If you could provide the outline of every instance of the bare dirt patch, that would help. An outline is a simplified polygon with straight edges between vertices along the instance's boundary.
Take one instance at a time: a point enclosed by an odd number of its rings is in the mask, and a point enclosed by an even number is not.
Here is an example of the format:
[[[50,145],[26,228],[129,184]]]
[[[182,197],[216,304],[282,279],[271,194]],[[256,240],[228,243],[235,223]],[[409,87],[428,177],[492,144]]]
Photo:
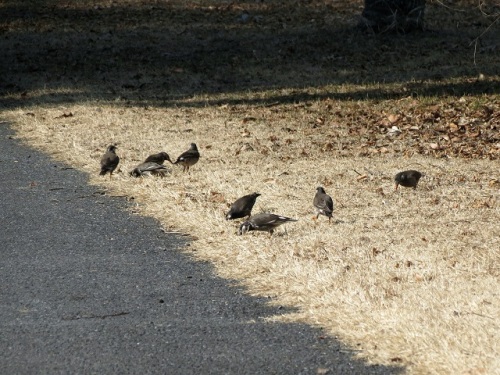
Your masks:
[[[134,0],[126,2],[4,2],[1,9],[6,15],[0,26],[3,50],[1,91],[5,118],[13,123],[21,139],[90,174],[91,182],[106,187],[111,194],[125,195],[137,202],[136,212],[158,218],[166,229],[192,234],[194,241],[186,251],[214,263],[220,274],[246,285],[250,293],[270,296],[272,303],[299,306],[300,312],[284,317],[323,326],[374,362],[406,366],[410,373],[495,373],[499,367],[499,251],[500,124],[498,28],[486,33],[474,50],[474,40],[491,23],[471,1],[454,3],[454,10],[430,2],[427,12],[428,31],[412,35],[376,36],[354,29],[363,4],[356,2],[167,2]],[[224,221],[224,214],[233,200],[254,191],[261,193],[253,212],[268,211],[300,219],[271,238],[264,233],[236,236],[238,223]],[[152,152],[166,151],[174,158],[193,142],[198,144],[202,157],[188,175],[175,166],[167,178],[130,178],[127,172]],[[313,220],[312,198],[321,184],[337,203],[333,222]],[[117,143],[121,162],[114,178],[98,178],[99,158],[109,143]],[[393,191],[393,174],[409,167],[426,173],[417,190]],[[499,6],[491,1],[481,10],[493,13]]]

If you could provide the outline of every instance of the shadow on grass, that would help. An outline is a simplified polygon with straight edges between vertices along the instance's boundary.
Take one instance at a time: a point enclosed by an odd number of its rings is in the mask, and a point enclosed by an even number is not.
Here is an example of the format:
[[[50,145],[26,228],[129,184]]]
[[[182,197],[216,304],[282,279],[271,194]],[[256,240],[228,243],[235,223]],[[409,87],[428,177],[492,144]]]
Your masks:
[[[393,359],[396,366],[370,365],[354,356],[356,351],[348,348],[322,330],[300,323],[267,322],[266,318],[294,312],[293,308],[271,305],[272,298],[249,296],[244,289],[215,275],[212,265],[196,260],[176,249],[185,246],[185,239],[161,231],[157,221],[125,212],[130,207],[124,199],[107,197],[95,187],[88,185],[86,174],[65,167],[47,156],[26,147],[11,139],[13,133],[5,123],[0,123],[0,159],[5,176],[0,185],[0,211],[5,224],[0,227],[2,242],[2,265],[10,271],[0,273],[2,309],[0,309],[1,349],[0,367],[3,373],[85,373],[244,374],[401,374],[400,358]],[[20,237],[18,230],[30,222],[30,230]]]
[[[444,22],[445,7],[428,8],[427,18],[448,32],[430,31],[408,35],[371,35],[356,28],[359,5],[329,3],[320,1],[269,2],[208,2],[186,3],[182,1],[117,3],[81,1],[77,3],[56,1],[5,1],[1,10],[0,45],[3,55],[1,61],[0,93],[7,107],[23,106],[30,103],[58,103],[87,100],[124,100],[132,103],[158,106],[173,105],[199,94],[226,96],[269,90],[265,99],[228,99],[223,102],[259,104],[277,101],[283,103],[327,97],[340,100],[391,99],[413,95],[435,96],[448,95],[456,96],[500,92],[498,81],[500,58],[497,52],[499,39],[495,28],[485,35],[475,52],[471,43],[488,25],[488,19],[466,15],[461,29],[450,29],[454,19]],[[481,82],[476,79],[480,73],[493,78]],[[208,104],[190,101],[183,104],[192,106]],[[331,91],[333,87],[343,87],[342,93]],[[386,88],[371,88],[382,83]],[[307,93],[308,88],[321,93]],[[296,91],[283,94],[283,90]]]

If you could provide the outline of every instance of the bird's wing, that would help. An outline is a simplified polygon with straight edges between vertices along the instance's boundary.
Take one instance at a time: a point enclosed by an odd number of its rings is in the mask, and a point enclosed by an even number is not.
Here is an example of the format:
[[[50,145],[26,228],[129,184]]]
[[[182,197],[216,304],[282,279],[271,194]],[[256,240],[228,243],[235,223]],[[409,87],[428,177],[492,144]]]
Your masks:
[[[333,201],[331,197],[325,194],[316,197],[314,201],[314,203],[315,207],[321,210],[323,210],[327,212],[332,212],[333,210]]]
[[[334,204],[332,198],[330,196],[326,196],[325,199],[325,205],[329,211],[330,212],[332,212],[334,207]]]
[[[283,216],[278,216],[271,222],[278,224],[279,224],[291,221],[296,221],[298,220],[287,217]]]
[[[189,150],[185,152],[179,156],[185,159],[183,160],[187,159],[191,159],[198,158],[200,155],[198,151],[194,150]]]
[[[141,166],[140,170],[144,172],[158,170],[162,169],[166,169],[166,167],[160,164],[151,162],[152,163],[146,163]]]
[[[116,155],[111,153],[111,154],[104,155],[102,159],[101,160],[101,165],[103,166],[110,167],[118,165],[119,161],[119,157]]]

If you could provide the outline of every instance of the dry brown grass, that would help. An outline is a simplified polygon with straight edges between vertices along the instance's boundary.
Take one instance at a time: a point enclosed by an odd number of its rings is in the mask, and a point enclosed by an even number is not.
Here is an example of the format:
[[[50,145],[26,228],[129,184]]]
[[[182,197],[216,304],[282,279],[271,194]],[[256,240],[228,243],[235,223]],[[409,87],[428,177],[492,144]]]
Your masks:
[[[437,6],[429,13],[428,24],[444,28],[443,33],[373,38],[345,29],[332,31],[330,25],[342,22],[352,26],[363,2],[304,2],[222,3],[172,1],[168,3],[131,0],[120,6],[98,1],[61,4],[38,10],[47,18],[15,18],[0,25],[6,36],[2,41],[11,74],[9,84],[0,84],[6,117],[24,141],[89,174],[91,183],[105,187],[110,193],[134,198],[133,212],[158,218],[166,230],[190,234],[194,240],[185,251],[197,258],[212,262],[221,276],[241,282],[252,294],[270,296],[273,304],[298,306],[299,312],[275,319],[302,321],[324,327],[373,362],[405,366],[409,373],[495,374],[500,367],[500,236],[499,173],[500,161],[498,77],[499,56],[490,49],[496,38],[484,39],[474,66],[471,40],[489,25],[485,18]],[[300,219],[269,237],[265,232],[236,236],[238,223],[223,220],[230,203],[253,190],[261,193],[253,212],[268,211]],[[188,175],[175,166],[166,178],[131,178],[127,173],[150,153],[166,151],[174,158],[193,142],[198,144],[202,157]],[[323,217],[313,222],[312,198],[319,184],[333,197],[337,207],[331,224]],[[100,155],[110,143],[117,143],[121,164],[112,179],[98,177]],[[393,191],[393,174],[408,167],[426,173],[417,190]],[[236,21],[244,10],[263,18],[249,24]],[[38,40],[45,34],[55,34],[42,44]],[[402,132],[390,135],[394,125]],[[57,32],[62,21],[65,33]],[[17,45],[29,46],[20,52]],[[459,1],[457,7],[471,2]]]
[[[279,319],[302,321],[319,325],[361,351],[362,355],[375,362],[406,365],[414,373],[494,373],[500,366],[498,354],[500,350],[499,262],[500,236],[498,191],[498,161],[443,159],[415,156],[338,157],[311,146],[313,136],[303,136],[307,127],[303,111],[289,111],[270,128],[265,109],[240,108],[242,114],[259,115],[260,120],[243,122],[228,105],[201,109],[149,109],[99,104],[79,104],[65,107],[23,109],[10,113],[20,135],[31,144],[88,173],[91,183],[106,187],[110,193],[135,197],[137,212],[157,218],[167,229],[191,234],[195,240],[187,250],[198,258],[211,261],[221,276],[238,280],[253,294],[274,296],[273,303],[300,307],[300,312]],[[253,212],[269,211],[297,218],[299,222],[287,225],[287,236],[282,229],[271,238],[264,233],[236,236],[238,223],[223,220],[228,205],[240,196],[253,191],[262,193]],[[170,177],[134,179],[126,174],[149,153],[164,150],[175,156],[186,149],[190,141],[198,142],[202,158],[189,175],[174,166]],[[312,199],[317,185],[323,185],[336,201],[335,224],[329,225],[325,217],[312,221]],[[121,159],[120,172],[110,179],[97,176],[99,157],[107,144],[116,141]],[[393,192],[393,174],[410,166],[426,173],[418,189]],[[252,145],[253,151],[239,151],[240,145]],[[72,117],[55,119],[63,113],[71,113]],[[367,174],[360,180],[354,170]],[[298,131],[282,130],[292,127]]]

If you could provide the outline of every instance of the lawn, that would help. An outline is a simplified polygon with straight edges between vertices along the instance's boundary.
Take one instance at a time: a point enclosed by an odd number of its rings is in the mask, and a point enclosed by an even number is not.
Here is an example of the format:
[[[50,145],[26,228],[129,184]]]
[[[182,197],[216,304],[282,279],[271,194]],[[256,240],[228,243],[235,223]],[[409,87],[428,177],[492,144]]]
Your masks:
[[[428,2],[426,31],[405,35],[377,35],[357,29],[363,1],[159,1],[6,1],[0,4],[0,23],[2,120],[10,122],[21,140],[88,174],[90,183],[99,185],[111,195],[127,196],[133,212],[158,218],[164,230],[190,235],[193,240],[183,251],[215,265],[218,274],[245,286],[250,294],[268,296],[271,304],[298,307],[297,312],[273,319],[304,322],[323,327],[371,362],[402,366],[410,373],[494,374],[500,367],[500,160],[500,43],[498,2]],[[224,217],[234,199],[253,192],[261,193],[252,212],[271,212],[299,219],[278,229],[273,236],[260,231],[237,236],[240,221],[226,221]],[[132,178],[128,173],[149,154],[166,150],[174,160],[195,141],[202,156],[187,174],[174,164],[165,178]],[[313,221],[313,198],[317,187],[322,185],[336,204],[331,224],[325,216]],[[99,176],[99,159],[109,144],[116,144],[121,161],[112,178]],[[416,190],[403,188],[394,191],[394,174],[405,169],[417,169],[424,174]]]

